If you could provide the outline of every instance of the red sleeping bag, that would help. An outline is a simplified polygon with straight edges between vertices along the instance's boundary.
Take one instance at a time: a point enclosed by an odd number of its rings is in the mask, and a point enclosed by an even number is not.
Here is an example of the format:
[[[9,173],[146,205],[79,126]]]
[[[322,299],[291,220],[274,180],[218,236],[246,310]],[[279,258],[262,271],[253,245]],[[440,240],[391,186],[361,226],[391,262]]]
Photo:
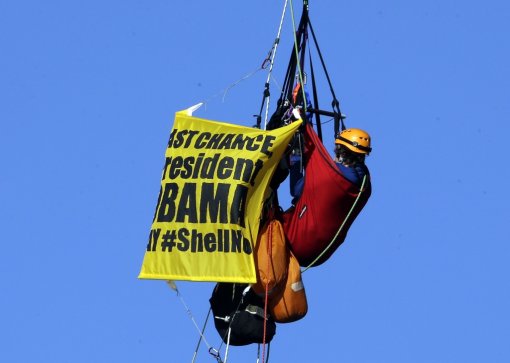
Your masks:
[[[299,262],[301,266],[308,266],[324,251],[334,238],[348,214],[360,192],[359,187],[349,181],[342,174],[320,140],[310,124],[306,124],[304,133],[305,147],[304,157],[305,163],[305,176],[303,192],[295,206],[284,212],[283,217],[284,231],[293,253]],[[344,240],[350,226],[366,203],[371,193],[371,184],[368,174],[363,191],[354,209],[340,232],[329,249],[315,262],[314,266],[320,265],[328,259]]]

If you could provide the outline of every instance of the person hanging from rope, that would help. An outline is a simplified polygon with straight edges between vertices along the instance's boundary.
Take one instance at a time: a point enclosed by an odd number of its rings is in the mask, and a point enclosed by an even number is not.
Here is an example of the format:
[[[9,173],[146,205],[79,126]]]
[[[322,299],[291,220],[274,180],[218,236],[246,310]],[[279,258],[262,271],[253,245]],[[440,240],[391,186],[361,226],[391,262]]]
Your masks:
[[[365,157],[371,153],[371,140],[369,135],[366,131],[356,128],[350,128],[338,133],[335,139],[334,161],[340,171],[345,178],[355,185],[360,186],[365,176],[369,176],[369,171],[365,163]],[[290,183],[290,191],[292,198],[292,205],[296,203],[302,193],[304,184],[303,166],[303,161],[300,154],[296,152],[290,158],[290,173],[289,177]]]
[[[302,155],[296,154],[292,155],[290,165],[290,190],[293,198],[291,207],[283,213],[283,224],[286,237],[290,247],[302,267],[317,266],[325,262],[344,241],[350,227],[367,202],[371,194],[371,179],[368,167],[365,164],[365,157],[371,153],[371,138],[367,132],[354,128],[346,129],[336,135],[335,140],[334,158],[332,158],[313,130],[311,125],[307,124],[304,130],[304,143]]]

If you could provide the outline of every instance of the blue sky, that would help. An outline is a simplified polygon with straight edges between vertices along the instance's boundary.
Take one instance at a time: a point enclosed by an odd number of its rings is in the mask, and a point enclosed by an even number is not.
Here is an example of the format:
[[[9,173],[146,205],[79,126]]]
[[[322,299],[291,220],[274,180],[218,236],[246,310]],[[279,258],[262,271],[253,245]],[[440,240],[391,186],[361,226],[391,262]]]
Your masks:
[[[0,361],[14,363],[47,362],[190,362],[198,336],[178,298],[163,282],[137,280],[158,193],[165,148],[175,112],[205,100],[206,104],[196,116],[251,126],[259,109],[266,73],[257,70],[274,42],[284,1],[88,1],[13,1],[0,3],[0,213],[2,250],[0,316]],[[270,362],[430,363],[443,362],[509,362],[510,356],[509,208],[508,169],[505,158],[510,110],[510,45],[508,41],[510,6],[506,1],[358,1],[310,0],[310,15],[348,126],[365,128],[372,134],[374,151],[367,161],[372,175],[374,194],[351,229],[345,243],[327,263],[304,274],[310,311],[302,321],[279,326],[272,344]],[[204,320],[213,284],[184,282],[177,284],[199,324]],[[275,65],[272,95],[275,101],[288,58],[292,28],[288,12]],[[230,349],[229,362],[256,362],[256,346]],[[211,325],[207,333],[208,342],[217,347],[219,338]],[[201,349],[198,362],[214,361]],[[284,205],[290,203],[284,186],[281,198]],[[294,0],[296,17],[301,13],[300,3]],[[225,93],[230,84],[252,74]],[[327,89],[323,90],[323,103],[329,102]]]

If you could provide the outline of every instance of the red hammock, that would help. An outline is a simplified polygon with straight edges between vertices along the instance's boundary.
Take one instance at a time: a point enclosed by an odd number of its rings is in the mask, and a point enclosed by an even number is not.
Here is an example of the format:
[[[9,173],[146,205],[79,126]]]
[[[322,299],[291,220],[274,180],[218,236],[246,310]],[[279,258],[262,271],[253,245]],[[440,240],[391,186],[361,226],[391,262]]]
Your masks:
[[[360,191],[358,187],[345,178],[332,159],[310,124],[306,124],[304,135],[305,149],[304,155],[305,165],[305,180],[302,194],[295,206],[284,212],[283,217],[284,230],[291,249],[301,266],[309,266],[324,251],[334,238],[356,200]],[[371,193],[370,178],[367,174],[367,179],[360,197],[342,229],[329,249],[315,262],[314,266],[320,265],[328,259],[344,240],[350,226],[366,203]]]

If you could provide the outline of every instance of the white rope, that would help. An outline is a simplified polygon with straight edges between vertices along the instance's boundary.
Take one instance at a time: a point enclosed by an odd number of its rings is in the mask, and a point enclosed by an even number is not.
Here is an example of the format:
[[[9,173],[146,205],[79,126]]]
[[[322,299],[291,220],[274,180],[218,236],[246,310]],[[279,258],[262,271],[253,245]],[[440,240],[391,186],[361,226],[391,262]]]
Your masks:
[[[230,341],[231,329],[229,326],[228,330],[228,334],[226,347],[225,352],[225,358],[224,363],[227,363],[229,347],[230,345]]]
[[[236,81],[230,84],[222,90],[206,99],[201,101],[207,109],[207,103],[211,100],[221,95],[222,95],[222,102],[226,102],[225,101],[227,94],[232,88],[236,86],[243,81],[251,77],[258,72],[266,68],[259,66]],[[270,52],[270,57],[268,56],[270,63],[266,84],[270,82],[271,78],[271,74],[274,66],[274,60],[276,56],[276,53],[279,42],[287,6],[288,0],[285,0],[284,8],[282,14],[275,42]],[[266,125],[268,116],[269,96],[266,104],[265,123]]]
[[[292,0],[290,0],[290,4],[292,23],[293,28],[294,44],[294,50],[295,50],[298,72],[299,80],[302,86],[301,85],[301,90],[303,97],[304,102],[303,106],[303,110],[306,112],[307,109],[306,104],[306,94],[304,88],[303,72],[301,68],[301,65],[299,59],[299,52],[296,34],[296,29],[294,13],[293,8],[293,4]]]
[[[243,81],[251,77],[255,74],[264,69],[259,66],[257,68],[241,77],[241,78],[233,82],[221,90],[214,94],[200,101],[201,104],[203,104],[205,109],[207,109],[207,107],[208,103],[212,101],[214,99],[220,96],[222,97],[222,101],[220,102],[224,103],[228,92],[234,87],[236,86]]]
[[[190,363],[194,363],[195,362],[202,339],[202,335],[201,335],[197,343],[193,357],[192,362]],[[212,308],[210,308],[207,315],[206,319],[205,319],[203,327],[201,332],[204,334],[207,324],[207,323],[212,311]],[[219,352],[217,356],[219,357]]]
[[[201,338],[204,342],[208,349],[216,351],[208,342],[206,338],[199,327],[198,326],[190,308],[189,308],[176,285],[175,282],[169,280],[167,283],[170,288],[176,292],[177,296],[181,302],[195,327],[199,334]],[[195,353],[192,361],[193,363],[196,357],[196,351]]]
[[[263,69],[264,68],[259,67],[258,68],[247,74],[231,84],[226,88],[222,91],[223,95],[222,98],[222,102],[225,102],[226,97],[228,92],[234,87],[238,84],[254,75],[254,74]]]
[[[285,16],[288,0],[285,0],[284,6],[280,22],[278,29],[277,36],[274,43],[270,60],[270,65],[266,82],[266,86],[270,84],[271,76],[274,65],[274,61],[276,56],[277,49],[280,39],[283,23]],[[264,120],[264,130],[266,129],[268,117],[270,98],[269,94],[266,99],[265,113]]]

